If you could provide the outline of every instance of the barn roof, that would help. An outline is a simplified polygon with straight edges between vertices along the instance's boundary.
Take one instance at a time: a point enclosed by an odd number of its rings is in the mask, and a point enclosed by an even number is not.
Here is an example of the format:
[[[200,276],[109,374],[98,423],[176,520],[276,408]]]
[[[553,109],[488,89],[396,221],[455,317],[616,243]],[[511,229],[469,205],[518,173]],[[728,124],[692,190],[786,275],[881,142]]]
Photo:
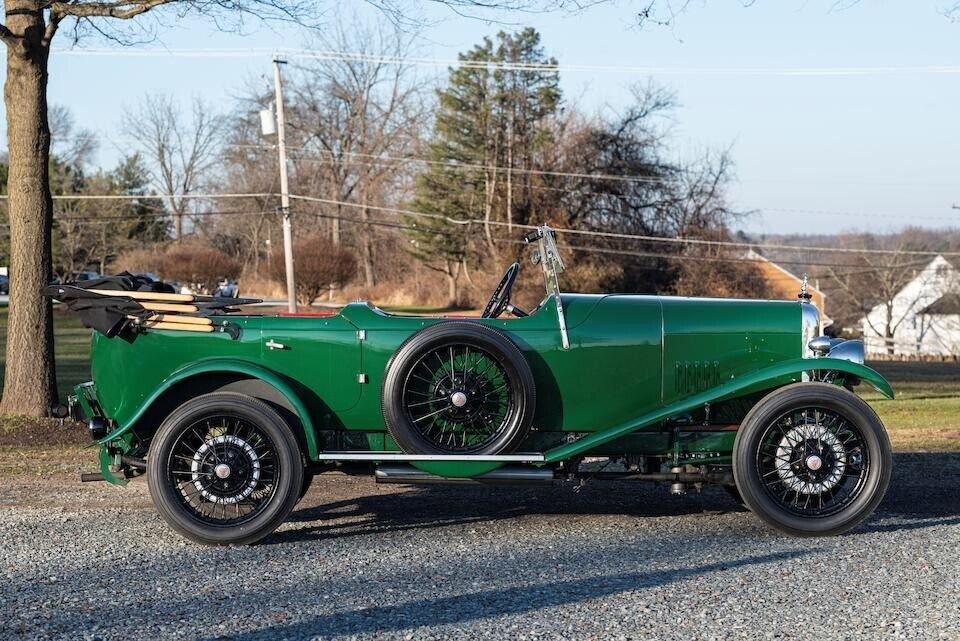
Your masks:
[[[947,293],[920,311],[921,314],[936,315],[953,315],[960,314],[960,293]]]

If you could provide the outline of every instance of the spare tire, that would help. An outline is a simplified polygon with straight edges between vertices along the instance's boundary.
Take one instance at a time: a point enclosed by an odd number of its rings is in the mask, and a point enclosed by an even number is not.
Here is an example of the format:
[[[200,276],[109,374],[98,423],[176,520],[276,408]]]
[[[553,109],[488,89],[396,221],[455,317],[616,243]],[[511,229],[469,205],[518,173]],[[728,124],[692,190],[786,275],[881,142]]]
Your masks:
[[[535,382],[528,363],[516,345],[500,332],[477,322],[441,322],[417,332],[403,343],[388,363],[382,390],[382,411],[387,428],[399,447],[407,454],[496,454],[510,452],[520,445],[528,433],[535,409]]]

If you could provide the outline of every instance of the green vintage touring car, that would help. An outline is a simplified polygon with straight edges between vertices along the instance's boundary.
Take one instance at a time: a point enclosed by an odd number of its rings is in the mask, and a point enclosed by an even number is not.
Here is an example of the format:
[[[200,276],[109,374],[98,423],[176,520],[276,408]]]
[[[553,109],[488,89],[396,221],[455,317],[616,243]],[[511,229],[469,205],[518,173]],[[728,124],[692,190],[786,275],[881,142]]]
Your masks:
[[[230,301],[128,291],[85,290],[86,311],[123,317],[108,328],[93,322],[92,381],[77,387],[73,402],[100,448],[100,472],[90,476],[117,484],[144,473],[156,508],[171,526],[189,539],[208,544],[247,544],[265,537],[283,522],[318,472],[372,472],[378,482],[554,483],[586,478],[651,480],[668,483],[676,494],[711,483],[728,486],[759,517],[782,532],[803,536],[837,534],[853,528],[871,514],[886,492],[891,472],[891,448],[878,415],[851,390],[863,381],[892,398],[891,386],[864,364],[862,343],[822,337],[818,311],[807,301],[751,301],[635,295],[561,294],[557,278],[564,268],[551,229],[540,227],[527,235],[535,268],[543,271],[547,297],[529,313],[511,303],[511,290],[520,266],[512,264],[479,319],[391,315],[366,302],[350,304],[331,316],[240,314]],[[71,287],[59,286],[51,296],[71,301]]]

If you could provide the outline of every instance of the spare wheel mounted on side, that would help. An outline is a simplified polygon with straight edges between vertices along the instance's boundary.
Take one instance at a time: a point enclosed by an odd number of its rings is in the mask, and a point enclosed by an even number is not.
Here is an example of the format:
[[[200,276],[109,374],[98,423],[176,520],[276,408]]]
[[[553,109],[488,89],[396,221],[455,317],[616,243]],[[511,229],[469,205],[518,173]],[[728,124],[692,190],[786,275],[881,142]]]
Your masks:
[[[528,434],[536,405],[534,379],[526,359],[514,343],[500,332],[476,322],[441,322],[419,331],[403,343],[388,363],[382,390],[382,411],[389,432],[401,449],[409,454],[466,454],[485,455],[507,453],[517,448]]]

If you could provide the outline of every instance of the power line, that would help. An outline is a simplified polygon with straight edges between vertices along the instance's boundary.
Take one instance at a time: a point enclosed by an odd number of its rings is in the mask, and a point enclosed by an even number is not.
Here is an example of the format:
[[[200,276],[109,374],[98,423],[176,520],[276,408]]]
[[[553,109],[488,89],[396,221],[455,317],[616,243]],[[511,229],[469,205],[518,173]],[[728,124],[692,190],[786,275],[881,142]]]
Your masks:
[[[740,263],[763,264],[766,260],[728,256],[701,256],[686,254],[674,254],[658,252],[630,250],[567,244],[569,250],[591,253],[660,259],[682,262],[688,261],[701,262]],[[928,261],[911,262],[894,265],[865,267],[861,265],[846,263],[831,263],[802,260],[776,260],[778,264],[814,267],[842,268],[846,270],[838,274],[843,276],[873,273],[894,269],[902,269],[926,265]],[[301,212],[300,215],[323,219],[336,220],[352,224],[410,231],[421,231],[424,229],[415,225],[373,220],[360,220],[351,217],[311,212]],[[74,221],[81,224],[78,226],[97,225],[110,225],[125,221],[130,222],[140,222],[137,218],[129,216],[105,216],[91,220],[81,216],[61,216],[55,218],[53,222]],[[195,217],[218,216],[264,216],[267,212],[261,211],[231,210],[196,212]],[[522,241],[496,237],[493,242],[517,244],[526,244]],[[452,231],[430,230],[441,235],[453,235]],[[0,227],[9,227],[4,222]],[[562,233],[569,230],[556,230]],[[369,209],[383,209],[373,207]]]
[[[355,52],[341,52],[294,48],[248,48],[174,49],[164,48],[130,49],[97,48],[83,49],[58,49],[55,55],[113,57],[214,58],[255,58],[279,55],[288,58],[311,60],[364,62],[378,64],[443,68],[458,67],[492,71],[521,71],[605,73],[658,76],[775,76],[798,77],[837,76],[944,75],[960,75],[960,66],[953,65],[846,67],[841,66],[831,67],[678,67],[656,66],[531,63],[523,63],[435,58],[373,55]]]
[[[304,153],[290,155],[301,162],[321,164],[334,164],[341,162],[365,166],[381,166],[396,163],[412,164],[417,163],[440,166],[457,171],[497,170],[514,174],[529,174],[602,180],[671,184],[684,182],[682,180],[645,176],[618,174],[599,174],[537,170],[491,164],[462,163],[455,160],[435,160],[418,156],[397,156],[345,151],[335,153],[329,150],[312,147],[287,145],[286,150]],[[936,183],[896,182],[885,178],[882,182],[843,180],[821,181],[833,184],[868,184],[899,185],[919,187],[928,186],[955,186],[960,187],[960,183]],[[136,138],[109,136],[98,134],[57,138],[54,142],[62,140],[102,140],[113,144],[138,142]],[[269,151],[275,150],[276,145],[268,143],[223,143],[223,147]],[[793,178],[781,180],[773,179],[738,180],[738,182],[755,183],[800,182]],[[341,161],[341,157],[368,158],[370,162],[352,161]],[[783,208],[782,211],[788,211],[835,213],[825,210],[802,210]],[[303,154],[318,154],[330,156],[330,159],[313,158]],[[534,188],[561,191],[557,188],[534,186]],[[808,181],[804,184],[812,184],[816,181]]]
[[[677,179],[671,179],[647,176],[570,172],[543,170],[459,162],[454,160],[446,161],[434,160],[417,157],[398,157],[376,154],[369,154],[357,152],[340,152],[340,155],[368,158],[387,162],[420,163],[458,171],[501,171],[506,174],[513,174],[577,178],[597,180],[662,184],[671,184],[683,182]],[[325,163],[324,159],[302,158],[305,162],[312,162]],[[324,150],[317,150],[317,152],[333,156],[332,162],[336,162],[336,157],[332,152]],[[369,164],[379,164],[375,162]]]
[[[268,193],[193,193],[189,194],[141,194],[137,195],[115,194],[57,194],[52,196],[52,200],[126,200],[131,201],[157,199],[205,199],[228,198],[259,198],[276,197],[278,194]],[[9,196],[2,193],[0,200],[7,200]]]
[[[554,228],[557,233],[582,236],[634,241],[748,249],[768,249],[845,254],[909,255],[922,256],[942,255],[952,257],[960,257],[960,252],[944,252],[932,250],[895,250],[868,248],[855,248],[740,241],[726,241],[684,237],[659,236],[580,229]],[[433,214],[395,207],[367,205],[332,199],[290,194],[290,198],[304,202],[358,208],[415,218],[440,220],[448,224],[462,226],[474,225],[498,227],[515,227],[519,229],[535,229],[535,225],[511,224],[500,221],[485,221],[481,219],[456,218],[439,214]],[[141,196],[80,194],[76,195],[55,195],[54,200],[122,200],[135,201],[140,199],[161,198],[167,196],[159,194]],[[176,196],[191,199],[250,198],[273,198],[277,194],[265,193],[207,193]],[[226,212],[190,212],[191,217],[213,215]],[[243,212],[248,215],[259,214],[262,212]],[[6,199],[7,195],[0,195],[0,199]]]
[[[770,249],[827,252],[832,253],[893,255],[942,256],[960,257],[960,252],[947,252],[916,250],[890,250],[867,248],[853,248],[745,242],[739,241],[723,241],[681,237],[669,237],[575,229],[553,228],[556,233],[636,241],[751,249]],[[307,196],[291,195],[291,199],[311,202],[357,208],[361,208],[417,218],[440,220],[450,224],[463,226],[472,225],[502,227],[515,227],[519,229],[535,229],[536,225],[510,224],[500,221],[485,221],[481,219],[459,219],[440,214],[434,214],[390,207],[363,205],[342,201]]]

